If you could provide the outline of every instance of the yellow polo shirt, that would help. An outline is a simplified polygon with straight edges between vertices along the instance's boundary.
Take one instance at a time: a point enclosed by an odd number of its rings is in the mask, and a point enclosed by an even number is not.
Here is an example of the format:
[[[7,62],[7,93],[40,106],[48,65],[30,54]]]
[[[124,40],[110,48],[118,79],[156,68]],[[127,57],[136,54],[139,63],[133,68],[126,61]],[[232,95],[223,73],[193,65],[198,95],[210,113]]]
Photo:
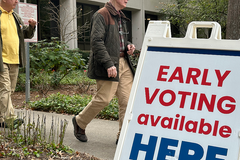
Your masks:
[[[4,63],[13,64],[19,64],[19,39],[16,25],[15,20],[12,13],[13,13],[13,10],[9,12],[8,12],[5,10],[0,6],[0,8],[2,12],[0,19],[1,21],[1,27],[2,45],[2,55],[3,61]]]

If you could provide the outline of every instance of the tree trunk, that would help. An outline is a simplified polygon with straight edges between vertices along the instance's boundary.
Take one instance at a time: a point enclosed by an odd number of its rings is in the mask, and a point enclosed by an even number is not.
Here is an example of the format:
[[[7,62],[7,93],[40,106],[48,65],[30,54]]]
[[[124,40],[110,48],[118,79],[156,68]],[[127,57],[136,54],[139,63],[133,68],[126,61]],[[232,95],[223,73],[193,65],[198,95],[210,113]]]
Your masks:
[[[226,38],[229,39],[239,39],[240,37],[240,1],[238,0],[229,0],[228,7],[227,24]]]

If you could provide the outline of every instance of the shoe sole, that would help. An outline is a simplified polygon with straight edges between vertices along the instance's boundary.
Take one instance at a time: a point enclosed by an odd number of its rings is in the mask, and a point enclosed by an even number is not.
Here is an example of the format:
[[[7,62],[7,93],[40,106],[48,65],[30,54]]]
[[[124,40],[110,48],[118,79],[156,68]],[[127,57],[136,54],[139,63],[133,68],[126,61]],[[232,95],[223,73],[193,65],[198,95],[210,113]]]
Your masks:
[[[74,129],[74,136],[77,138],[75,131],[77,130],[76,126],[77,126],[75,115],[72,119],[72,121]]]

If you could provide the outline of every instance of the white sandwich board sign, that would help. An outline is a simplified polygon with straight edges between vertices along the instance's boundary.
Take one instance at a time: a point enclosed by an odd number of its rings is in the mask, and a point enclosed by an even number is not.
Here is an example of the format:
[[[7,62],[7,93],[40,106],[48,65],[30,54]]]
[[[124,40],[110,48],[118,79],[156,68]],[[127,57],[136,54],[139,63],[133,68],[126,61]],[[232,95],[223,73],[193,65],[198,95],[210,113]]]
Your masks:
[[[221,28],[219,24],[215,22],[192,22],[188,27],[187,33],[185,38],[171,38],[170,22],[166,21],[150,21],[144,40],[132,89],[120,137],[115,155],[114,160],[239,160],[240,112],[240,40],[221,40]],[[212,28],[212,32],[209,39],[198,39],[196,33],[197,28]]]

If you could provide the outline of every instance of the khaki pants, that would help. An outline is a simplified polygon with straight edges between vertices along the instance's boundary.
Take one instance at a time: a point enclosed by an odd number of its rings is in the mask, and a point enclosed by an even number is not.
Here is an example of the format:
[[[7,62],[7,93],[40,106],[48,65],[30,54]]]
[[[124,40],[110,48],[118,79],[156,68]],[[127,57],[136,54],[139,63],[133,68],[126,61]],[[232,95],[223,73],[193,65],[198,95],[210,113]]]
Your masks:
[[[19,65],[17,64],[5,64],[5,63],[3,64],[4,68],[4,72],[0,72],[0,122],[2,122],[5,120],[16,117],[16,115],[14,115],[14,110],[11,99],[11,95],[14,91],[16,86],[18,74],[19,69]]]
[[[120,133],[125,113],[130,93],[133,81],[133,75],[126,60],[124,58],[120,58],[119,63],[119,82],[108,81],[102,80],[97,80],[97,91],[96,95],[92,98],[91,102],[85,107],[83,111],[79,113],[76,117],[77,124],[83,129],[85,129],[92,119],[103,109],[107,106],[114,96],[115,95],[117,96],[119,105],[119,131],[117,135],[117,139],[118,138]]]

